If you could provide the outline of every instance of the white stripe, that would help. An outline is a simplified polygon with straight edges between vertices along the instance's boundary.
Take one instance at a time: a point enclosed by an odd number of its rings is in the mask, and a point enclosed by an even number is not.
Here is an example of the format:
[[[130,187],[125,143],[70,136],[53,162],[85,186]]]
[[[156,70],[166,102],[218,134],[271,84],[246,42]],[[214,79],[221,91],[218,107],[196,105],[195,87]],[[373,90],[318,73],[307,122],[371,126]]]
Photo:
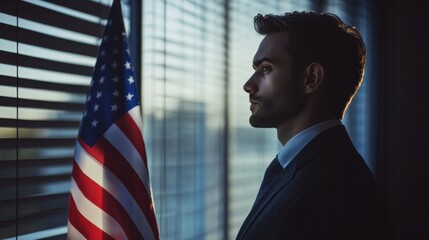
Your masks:
[[[75,161],[86,175],[112,195],[125,209],[145,239],[155,239],[154,234],[143,212],[128,190],[118,178],[109,170],[87,153],[78,142],[75,149]]]
[[[142,137],[143,139],[143,128],[142,115],[140,105],[138,105],[128,111],[128,113],[131,117],[137,126],[139,127]],[[145,172],[146,178],[148,179],[147,183],[146,181],[143,181],[147,190],[149,196],[153,199],[152,189],[150,181],[148,174],[148,169],[147,171],[148,166],[144,166],[146,167]],[[155,203],[153,202],[152,201],[153,211],[156,212],[155,207]]]
[[[67,239],[74,240],[86,240],[86,238],[71,224],[68,220],[68,228]]]
[[[128,111],[128,113],[134,121],[139,128],[140,130],[141,133],[142,131],[142,120],[141,115],[142,117],[140,110],[140,106],[138,105]]]
[[[113,124],[104,134],[105,138],[116,148],[127,161],[133,169],[137,174],[143,183],[145,187],[147,192],[150,193],[150,189],[148,185],[149,180],[146,167],[142,158],[137,150],[129,139],[122,131],[117,125]]]
[[[78,211],[89,221],[106,233],[112,237],[116,239],[128,239],[125,233],[119,224],[116,220],[86,198],[82,192],[81,192],[73,178],[72,177],[71,186],[71,194],[76,204]]]

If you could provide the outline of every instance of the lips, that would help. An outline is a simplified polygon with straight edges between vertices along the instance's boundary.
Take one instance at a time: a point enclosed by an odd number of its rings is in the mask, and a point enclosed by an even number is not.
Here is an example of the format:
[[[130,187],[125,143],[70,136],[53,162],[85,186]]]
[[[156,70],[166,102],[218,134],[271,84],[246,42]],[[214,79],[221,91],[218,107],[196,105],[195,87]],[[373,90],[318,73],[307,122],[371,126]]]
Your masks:
[[[249,98],[250,106],[250,110],[253,112],[256,106],[257,104],[258,106],[259,102],[254,96],[250,96]]]
[[[257,104],[259,101],[257,97],[251,95],[250,97],[249,95],[249,102],[252,103],[253,103]]]
[[[250,104],[250,109],[252,112],[256,109],[255,108],[259,103],[255,101],[252,101],[251,99]]]

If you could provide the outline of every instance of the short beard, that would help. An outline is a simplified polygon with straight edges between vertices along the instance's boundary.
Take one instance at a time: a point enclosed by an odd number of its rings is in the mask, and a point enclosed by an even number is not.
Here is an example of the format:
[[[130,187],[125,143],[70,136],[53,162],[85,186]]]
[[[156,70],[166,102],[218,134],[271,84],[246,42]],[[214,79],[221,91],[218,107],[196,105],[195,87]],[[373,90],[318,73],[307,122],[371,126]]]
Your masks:
[[[252,127],[259,128],[275,128],[279,125],[281,121],[282,115],[275,111],[272,111],[277,107],[273,104],[267,104],[267,102],[265,102],[265,103],[260,110],[255,113],[252,113],[252,114],[249,119],[249,122]]]
[[[249,122],[252,127],[259,128],[277,128],[284,123],[284,122],[294,118],[300,114],[304,108],[305,104],[305,100],[300,100],[293,106],[289,106],[285,109],[285,105],[280,106],[275,102],[260,101],[261,106],[260,106],[259,110],[252,114],[249,119]]]
[[[259,128],[276,128],[278,125],[278,121],[275,117],[265,116],[251,115],[249,119],[249,122],[252,127]]]

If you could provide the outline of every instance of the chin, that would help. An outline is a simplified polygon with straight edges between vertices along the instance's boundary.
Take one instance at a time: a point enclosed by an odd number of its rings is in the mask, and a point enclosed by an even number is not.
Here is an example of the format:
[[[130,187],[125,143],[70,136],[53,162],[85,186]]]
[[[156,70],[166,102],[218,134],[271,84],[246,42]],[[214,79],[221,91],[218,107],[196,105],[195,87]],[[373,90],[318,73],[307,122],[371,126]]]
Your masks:
[[[271,123],[273,122],[266,119],[264,119],[253,115],[249,118],[249,122],[252,127],[259,128],[271,128],[275,127],[275,124]]]

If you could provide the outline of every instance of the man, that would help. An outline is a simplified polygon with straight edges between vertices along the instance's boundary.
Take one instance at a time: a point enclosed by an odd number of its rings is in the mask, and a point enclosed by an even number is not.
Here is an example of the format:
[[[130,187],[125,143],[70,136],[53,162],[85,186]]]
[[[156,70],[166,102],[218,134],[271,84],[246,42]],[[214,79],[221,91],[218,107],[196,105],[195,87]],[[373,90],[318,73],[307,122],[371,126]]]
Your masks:
[[[362,82],[366,57],[366,50],[362,38],[356,29],[346,25],[334,14],[319,14],[312,12],[293,12],[280,15],[257,15],[254,20],[255,30],[259,33],[265,35],[253,59],[254,72],[243,88],[249,94],[251,115],[250,123],[253,127],[276,128],[279,141],[284,145],[280,152],[267,169],[264,179],[254,204],[238,234],[237,239],[328,239],[371,239],[376,237],[376,186],[372,175],[362,158],[353,145],[341,121],[345,111]]]

